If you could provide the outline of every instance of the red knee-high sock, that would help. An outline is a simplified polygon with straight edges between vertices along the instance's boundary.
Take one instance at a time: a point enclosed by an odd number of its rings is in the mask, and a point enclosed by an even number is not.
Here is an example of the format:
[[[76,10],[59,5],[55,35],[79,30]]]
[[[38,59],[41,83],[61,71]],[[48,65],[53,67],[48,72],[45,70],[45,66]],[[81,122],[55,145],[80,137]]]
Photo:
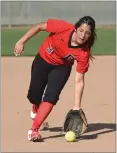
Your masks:
[[[39,107],[37,113],[37,114],[34,121],[31,129],[34,130],[39,129],[42,124],[47,117],[51,111],[54,105],[48,102],[42,102]]]

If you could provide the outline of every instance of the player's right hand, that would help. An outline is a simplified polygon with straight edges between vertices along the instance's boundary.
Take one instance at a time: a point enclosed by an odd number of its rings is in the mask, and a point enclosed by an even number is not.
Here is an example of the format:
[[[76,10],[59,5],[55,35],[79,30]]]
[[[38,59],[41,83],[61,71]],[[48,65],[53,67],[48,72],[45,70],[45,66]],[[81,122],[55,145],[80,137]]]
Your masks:
[[[17,42],[14,48],[14,52],[15,56],[19,56],[23,53],[24,49],[24,44],[20,42]]]

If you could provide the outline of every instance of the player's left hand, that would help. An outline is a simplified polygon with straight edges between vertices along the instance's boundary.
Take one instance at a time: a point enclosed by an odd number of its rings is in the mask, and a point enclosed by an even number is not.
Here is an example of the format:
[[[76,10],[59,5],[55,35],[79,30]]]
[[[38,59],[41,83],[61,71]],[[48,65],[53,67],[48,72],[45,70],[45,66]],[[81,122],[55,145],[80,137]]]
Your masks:
[[[85,114],[82,109],[78,110],[71,110],[67,113],[64,124],[64,132],[72,131],[72,132],[76,133],[77,136],[81,136],[84,132],[85,133],[88,127],[87,119],[86,118]]]

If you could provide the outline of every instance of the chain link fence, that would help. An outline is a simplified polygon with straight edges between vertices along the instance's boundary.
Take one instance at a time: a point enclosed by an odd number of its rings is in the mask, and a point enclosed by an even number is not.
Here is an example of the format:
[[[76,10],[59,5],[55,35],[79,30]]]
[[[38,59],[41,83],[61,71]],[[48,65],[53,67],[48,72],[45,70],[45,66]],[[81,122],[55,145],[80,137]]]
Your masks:
[[[115,25],[116,23],[116,2],[112,1],[67,1],[69,2],[63,1],[16,1],[11,1],[13,2],[7,1],[2,1],[1,4],[1,25],[3,26],[7,26],[12,27],[10,26],[28,25],[35,24],[41,21],[45,21],[49,18],[54,18],[63,19],[68,21],[72,23],[75,23],[79,18],[83,16],[88,15],[92,16],[96,21],[97,25]]]

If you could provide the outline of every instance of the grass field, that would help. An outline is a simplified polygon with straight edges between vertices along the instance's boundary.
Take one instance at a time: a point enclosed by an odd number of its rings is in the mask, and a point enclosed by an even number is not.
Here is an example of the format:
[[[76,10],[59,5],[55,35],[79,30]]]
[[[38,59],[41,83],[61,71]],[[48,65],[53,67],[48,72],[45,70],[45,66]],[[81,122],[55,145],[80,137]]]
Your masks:
[[[116,53],[116,29],[112,28],[98,28],[97,31],[97,39],[95,45],[92,49],[93,56],[94,55],[115,55]],[[13,28],[9,29],[2,29],[1,32],[1,55],[4,56],[12,56],[14,55],[13,50],[15,44],[18,40],[21,37],[26,33],[28,29],[26,28]],[[48,34],[49,33],[41,32],[27,42],[25,46],[25,51],[23,55],[21,56],[34,56],[37,52],[38,48],[41,44],[45,38]]]

